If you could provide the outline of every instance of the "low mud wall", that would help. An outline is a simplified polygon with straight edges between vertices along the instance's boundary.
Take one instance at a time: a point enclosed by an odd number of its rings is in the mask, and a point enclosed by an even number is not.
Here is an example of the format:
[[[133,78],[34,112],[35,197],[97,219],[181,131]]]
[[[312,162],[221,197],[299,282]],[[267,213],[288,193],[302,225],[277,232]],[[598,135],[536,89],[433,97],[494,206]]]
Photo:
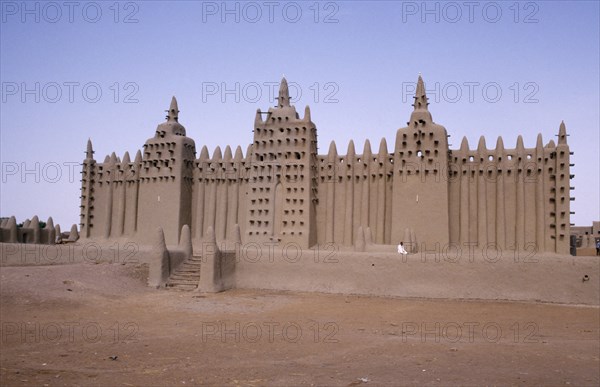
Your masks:
[[[510,300],[600,305],[600,259],[593,257],[551,256],[506,253],[497,255],[478,251],[463,251],[461,255],[448,256],[419,253],[415,254],[344,252],[289,249],[262,250],[260,256],[255,249],[242,249],[236,262],[235,283],[236,288],[248,288],[403,297],[465,299]]]

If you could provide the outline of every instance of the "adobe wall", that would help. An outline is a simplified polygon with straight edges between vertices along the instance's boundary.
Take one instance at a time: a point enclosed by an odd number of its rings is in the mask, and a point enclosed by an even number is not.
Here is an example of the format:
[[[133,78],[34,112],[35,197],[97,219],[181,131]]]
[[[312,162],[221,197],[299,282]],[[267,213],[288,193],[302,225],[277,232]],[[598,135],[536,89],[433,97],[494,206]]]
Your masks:
[[[237,288],[280,290],[369,295],[392,297],[403,297],[534,301],[600,305],[599,259],[591,257],[550,256],[535,256],[527,258],[529,254],[521,254],[517,263],[513,253],[506,253],[494,263],[488,261],[496,259],[491,254],[487,261],[480,252],[464,253],[459,259],[452,255],[435,263],[435,257],[429,254],[424,258],[419,254],[413,254],[403,257],[396,253],[369,253],[321,251],[316,257],[314,250],[304,250],[300,256],[296,256],[296,250],[290,247],[285,255],[282,250],[264,251],[259,260],[254,249],[249,249],[239,257],[236,263],[235,282]],[[586,273],[590,280],[582,281]]]
[[[569,173],[569,149],[559,136],[559,145],[555,146],[552,140],[544,146],[540,133],[535,148],[524,148],[522,136],[518,136],[516,148],[505,150],[502,138],[498,138],[495,149],[487,149],[485,140],[482,136],[476,149],[471,150],[465,137],[459,150],[451,151],[450,192],[450,242],[459,244],[472,243],[481,248],[488,246],[497,246],[502,249],[523,249],[534,245],[538,250],[569,254],[569,204],[570,200]],[[563,123],[558,133],[566,132]]]
[[[389,210],[392,205],[392,156],[388,151],[386,141],[382,138],[377,155],[372,153],[370,142],[366,141],[361,154],[356,154],[354,143],[350,141],[346,155],[338,155],[335,142],[331,143],[328,154],[317,158],[318,170],[318,194],[317,217],[318,243],[322,245],[330,243],[347,246],[351,246],[355,243],[354,238],[359,227],[365,228],[370,227],[375,234],[374,238],[377,243],[390,243],[392,215]]]
[[[403,256],[396,253],[371,251],[367,253],[335,250],[331,247],[319,250],[298,248],[296,244],[288,244],[285,252],[279,248],[249,244],[240,249],[236,258],[229,252],[224,252],[230,272],[225,279],[227,288],[239,288],[370,295],[387,297],[469,299],[531,301],[600,305],[600,260],[596,257],[579,257],[534,254],[523,251],[517,253],[505,251],[499,256],[495,252],[464,248],[460,256],[449,252],[412,254]],[[151,246],[140,246],[124,240],[107,243],[91,240],[81,240],[69,245],[36,245],[0,243],[0,266],[32,266],[83,263],[150,264],[156,253]],[[167,246],[173,262],[182,260],[183,246]]]
[[[535,245],[536,250],[565,254],[569,252],[571,186],[570,157],[565,124],[560,125],[557,145],[552,139],[544,146],[540,134],[535,148],[525,148],[520,135],[515,149],[506,149],[500,137],[494,149],[488,149],[482,136],[476,149],[471,149],[465,138],[457,150],[450,149],[445,128],[432,121],[423,80],[419,77],[412,112],[407,126],[397,131],[393,150],[382,138],[377,154],[373,153],[370,142],[366,141],[361,153],[357,153],[353,141],[349,142],[346,155],[339,155],[334,142],[326,155],[317,155],[317,130],[307,106],[301,119],[290,101],[287,83],[283,78],[280,88],[277,107],[255,114],[253,142],[244,154],[238,145],[233,156],[231,146],[216,148],[211,157],[205,146],[196,159],[194,141],[186,136],[185,128],[178,122],[177,101],[173,98],[166,122],[161,124],[132,163],[127,152],[121,159],[113,153],[101,163],[95,162],[90,141],[82,173],[81,228],[83,237],[112,239],[127,238],[146,243],[156,226],[162,226],[167,244],[177,244],[182,226],[189,225],[196,250],[211,226],[218,242],[228,241],[257,242],[294,242],[305,248],[332,243],[347,247],[355,246],[358,229],[371,229],[373,243],[394,245],[404,241],[424,243],[427,250],[452,243],[504,249],[525,249]]]

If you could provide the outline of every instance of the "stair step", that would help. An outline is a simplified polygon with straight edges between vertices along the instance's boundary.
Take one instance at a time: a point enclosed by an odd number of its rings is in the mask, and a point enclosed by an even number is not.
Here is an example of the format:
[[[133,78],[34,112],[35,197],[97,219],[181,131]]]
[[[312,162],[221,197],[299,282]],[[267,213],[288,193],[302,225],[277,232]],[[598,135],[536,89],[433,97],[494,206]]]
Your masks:
[[[200,265],[202,264],[202,261],[187,260],[183,262],[183,264],[187,264]]]
[[[170,276],[165,286],[167,289],[182,290],[194,290],[198,288],[200,277],[200,272],[202,264],[202,256],[192,256],[180,265],[176,271]]]
[[[167,289],[184,291],[188,291],[197,289],[198,286],[196,285],[180,284],[167,284]]]
[[[173,280],[169,280],[167,283],[167,285],[177,284],[177,285],[181,284],[182,285],[196,285],[198,284],[198,280],[188,279],[177,279]]]
[[[199,275],[187,275],[177,274],[178,273],[174,274],[170,277],[170,280],[176,281],[183,280],[188,280],[192,281],[193,280],[197,281],[201,278],[200,277]]]
[[[183,268],[178,268],[176,271],[176,273],[181,272],[200,272],[200,267],[181,267]]]
[[[183,271],[179,270],[175,272],[170,276],[175,276],[179,275],[180,276],[184,276],[188,277],[190,276],[195,277],[199,277],[200,275],[200,271]]]

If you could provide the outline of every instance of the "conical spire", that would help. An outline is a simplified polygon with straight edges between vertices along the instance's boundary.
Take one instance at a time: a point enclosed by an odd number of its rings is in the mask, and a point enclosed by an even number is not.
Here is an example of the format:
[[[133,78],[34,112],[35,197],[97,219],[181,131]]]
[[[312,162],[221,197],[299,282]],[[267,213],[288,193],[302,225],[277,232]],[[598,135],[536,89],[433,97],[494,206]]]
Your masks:
[[[214,151],[213,154],[213,160],[222,160],[222,152],[220,146],[217,146]]]
[[[370,141],[367,139],[366,139],[363,150],[363,157],[365,160],[363,161],[367,162],[371,160],[366,159],[368,158],[370,159],[372,155],[372,151]]]
[[[173,120],[177,122],[178,120],[178,115],[179,111],[177,101],[175,97],[173,95],[169,109],[167,112],[168,113],[167,117],[166,117],[168,121],[172,121]]]
[[[524,143],[522,135],[520,135],[517,137],[516,148],[519,153],[522,153],[524,150]]]
[[[310,107],[307,105],[306,104],[305,111],[305,112],[303,120],[309,122],[311,121],[311,114]]]
[[[415,102],[413,105],[415,110],[422,108],[426,110],[428,105],[427,98],[425,90],[424,82],[421,75],[419,75],[417,83],[416,91],[415,96]]]
[[[497,153],[505,151],[504,150],[504,145],[503,140],[501,136],[499,136],[497,140],[496,147],[496,149]]]
[[[558,144],[567,144],[567,141],[566,136],[567,138],[566,127],[564,121],[561,121],[558,137]]]
[[[285,77],[283,77],[281,81],[279,92],[278,101],[278,107],[286,107],[290,106],[290,101],[288,85],[287,81]]]
[[[208,149],[206,145],[204,145],[201,150],[199,158],[200,161],[204,161],[209,159],[210,158]]]
[[[355,146],[353,140],[350,140],[349,145],[348,143],[347,158],[353,160],[354,160],[355,154],[356,154],[355,150]]]
[[[477,150],[481,153],[485,153],[487,150],[486,142],[485,141],[485,137],[482,135],[479,140]]]
[[[230,146],[228,144],[225,149],[223,159],[226,161],[231,161],[232,157],[232,151]]]
[[[93,159],[93,153],[94,153],[92,145],[91,139],[88,138],[87,144],[86,155],[86,159]]]
[[[538,151],[541,151],[543,148],[543,138],[541,133],[538,133],[536,143],[536,147]]]
[[[466,136],[464,136],[461,142],[460,151],[465,151],[463,152],[469,151],[469,147],[468,140]]]
[[[380,142],[379,151],[379,155],[384,157],[388,155],[389,154],[387,146],[387,142],[385,138],[382,138]]]
[[[239,161],[241,161],[243,158],[243,154],[241,146],[238,145],[235,152],[234,159],[234,160]]]
[[[414,110],[411,115],[409,125],[423,124],[432,122],[432,118],[430,113],[428,110],[428,99],[426,95],[425,89],[424,82],[420,74],[418,80],[413,104]]]
[[[335,141],[331,141],[329,148],[328,155],[328,162],[332,162],[331,163],[335,162],[335,161],[337,157],[337,150],[336,146]]]

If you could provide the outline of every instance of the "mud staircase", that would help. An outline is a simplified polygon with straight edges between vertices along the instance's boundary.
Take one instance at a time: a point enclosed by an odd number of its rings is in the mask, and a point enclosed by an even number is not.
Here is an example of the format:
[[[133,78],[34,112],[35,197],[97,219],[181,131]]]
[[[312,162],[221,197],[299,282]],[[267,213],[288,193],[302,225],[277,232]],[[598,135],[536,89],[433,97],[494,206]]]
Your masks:
[[[182,290],[188,291],[197,289],[199,284],[202,257],[194,255],[182,263],[173,274],[171,274],[165,286],[167,289]]]

